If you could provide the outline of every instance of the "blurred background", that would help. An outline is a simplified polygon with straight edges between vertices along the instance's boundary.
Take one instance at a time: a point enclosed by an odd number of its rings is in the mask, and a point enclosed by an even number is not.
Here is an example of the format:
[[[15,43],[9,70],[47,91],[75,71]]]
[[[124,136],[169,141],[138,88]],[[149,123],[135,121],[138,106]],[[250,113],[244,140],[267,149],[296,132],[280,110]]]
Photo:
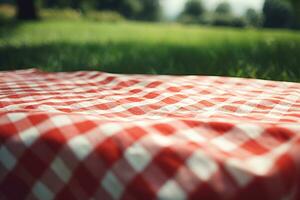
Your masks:
[[[245,77],[300,82],[300,0],[294,0],[127,0],[0,0],[0,70],[8,70],[28,68],[38,68],[49,71],[97,70],[116,73],[163,74],[191,74]]]

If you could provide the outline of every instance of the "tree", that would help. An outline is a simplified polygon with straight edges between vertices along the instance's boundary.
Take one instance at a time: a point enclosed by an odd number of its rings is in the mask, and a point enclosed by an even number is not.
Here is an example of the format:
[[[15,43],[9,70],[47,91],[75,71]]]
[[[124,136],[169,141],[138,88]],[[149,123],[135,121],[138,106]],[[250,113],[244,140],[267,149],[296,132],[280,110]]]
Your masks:
[[[212,24],[216,26],[228,26],[237,27],[241,28],[246,26],[246,22],[244,18],[235,16],[232,14],[232,10],[231,5],[227,2],[221,2],[216,8],[214,13],[213,18]]]
[[[265,2],[263,8],[263,12],[265,20],[264,21],[264,25],[265,27],[274,28],[287,28],[291,26],[292,24],[293,14],[293,10],[291,5],[289,2],[281,0],[265,0]]]
[[[95,1],[96,7],[97,9],[102,10],[107,10],[118,11],[122,2],[122,0],[97,0],[99,1]]]
[[[143,10],[143,6],[140,0],[123,0],[120,6],[119,12],[124,15],[124,16],[128,18],[133,19],[140,15],[140,14]]]
[[[36,8],[34,0],[16,0],[17,12],[17,18],[23,20],[33,20],[38,19],[37,9]]]
[[[292,5],[293,13],[293,27],[296,28],[300,28],[300,1],[298,0],[286,0]]]
[[[183,15],[185,15],[193,17],[197,17],[201,16],[204,12],[205,10],[201,0],[190,0],[186,2],[183,12]]]
[[[227,2],[223,2],[221,3],[217,6],[215,11],[217,14],[221,14],[224,15],[222,14],[226,15],[224,14],[228,15],[232,13],[232,10],[231,5]]]
[[[248,24],[249,25],[255,27],[260,27],[262,24],[262,18],[260,14],[254,9],[253,8],[249,8],[249,10],[248,8],[245,14],[245,18]]]
[[[158,20],[158,19],[160,15],[160,7],[159,0],[103,0],[99,1],[96,1],[96,8],[100,10],[110,10],[118,12],[128,18],[141,20],[152,21]]]
[[[67,8],[80,9],[83,3],[87,3],[87,1],[81,0],[43,0],[43,4],[45,7],[52,8]]]
[[[140,0],[140,1],[142,5],[142,10],[138,17],[138,19],[148,21],[155,21],[159,19],[160,15],[160,7],[159,0]]]

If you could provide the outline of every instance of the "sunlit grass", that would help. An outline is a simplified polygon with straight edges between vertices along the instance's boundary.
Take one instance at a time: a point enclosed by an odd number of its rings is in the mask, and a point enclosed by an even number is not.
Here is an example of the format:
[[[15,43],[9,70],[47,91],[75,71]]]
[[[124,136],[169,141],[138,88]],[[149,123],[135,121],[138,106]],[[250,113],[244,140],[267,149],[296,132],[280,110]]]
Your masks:
[[[30,67],[37,67],[51,71],[96,70],[123,73],[184,74],[194,74],[236,76],[279,80],[300,81],[300,55],[300,32],[277,30],[263,30],[218,28],[157,23],[158,24],[130,22],[102,23],[80,20],[76,21],[44,21],[19,24],[13,27],[6,27],[0,28],[0,68],[5,69],[10,69]]]

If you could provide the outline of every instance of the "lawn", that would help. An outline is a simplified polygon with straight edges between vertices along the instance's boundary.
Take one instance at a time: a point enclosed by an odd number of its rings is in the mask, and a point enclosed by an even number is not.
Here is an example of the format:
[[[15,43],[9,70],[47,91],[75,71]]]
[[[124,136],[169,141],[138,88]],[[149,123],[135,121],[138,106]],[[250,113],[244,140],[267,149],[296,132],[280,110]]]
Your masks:
[[[71,21],[46,20],[37,22],[21,23],[13,25],[7,25],[0,27],[0,69],[5,70],[36,67],[44,70],[51,71],[98,70],[109,72],[123,73],[172,74],[192,74],[246,77],[290,81],[300,81],[300,32],[280,30],[264,30],[217,28],[158,23],[154,24],[148,23],[127,22],[109,23],[102,23],[83,20]]]

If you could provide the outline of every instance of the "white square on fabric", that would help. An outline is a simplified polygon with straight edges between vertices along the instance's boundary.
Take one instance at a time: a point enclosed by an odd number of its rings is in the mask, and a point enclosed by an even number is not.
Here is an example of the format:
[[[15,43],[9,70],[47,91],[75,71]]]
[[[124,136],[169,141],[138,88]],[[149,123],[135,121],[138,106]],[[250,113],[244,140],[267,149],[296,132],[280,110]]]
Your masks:
[[[207,139],[201,135],[200,131],[198,131],[191,129],[186,129],[188,130],[183,130],[182,133],[187,139],[197,143],[202,143],[206,141]]]
[[[248,159],[244,162],[245,165],[249,167],[249,169],[255,173],[257,175],[264,175],[268,173],[274,165],[275,158],[274,158],[270,156],[262,156],[260,157],[256,157]]]
[[[38,138],[40,135],[41,134],[37,128],[33,127],[32,127],[28,129],[27,129],[19,134],[19,136],[24,144],[24,145],[28,147],[32,145]]]
[[[103,179],[101,183],[102,187],[111,195],[113,199],[120,199],[121,196],[124,190],[124,188],[123,186],[117,178],[112,172],[107,172],[106,176]]]
[[[25,118],[26,118],[27,115],[24,113],[8,113],[7,116],[12,123],[19,121]]]
[[[190,170],[198,176],[198,178],[204,181],[208,181],[211,177],[218,169],[218,165],[215,163],[213,159],[212,159],[201,151],[196,151],[187,161],[187,165]]]
[[[226,139],[226,134],[225,137],[223,136],[218,137],[212,140],[211,143],[215,145],[220,149],[227,152],[233,151],[235,149],[239,146],[239,144],[231,142],[230,140]]]
[[[80,135],[80,136],[75,137],[70,140],[69,139],[68,145],[72,151],[79,160],[84,160],[92,150],[92,146],[91,144],[86,137]]]
[[[151,160],[151,155],[144,147],[137,143],[135,144],[134,144],[127,149],[124,155],[126,159],[136,171],[140,172],[143,171],[143,170]]]
[[[71,172],[61,159],[61,158],[58,157],[52,162],[50,167],[63,182],[67,183],[69,179],[71,176]]]
[[[0,148],[0,161],[3,166],[7,169],[10,170],[14,168],[12,167],[14,167],[16,163],[16,159],[12,153],[4,146]]]
[[[61,115],[53,117],[51,119],[52,123],[53,122],[55,126],[59,128],[60,127],[61,127],[73,124],[72,120],[68,117],[64,115]]]
[[[32,193],[38,198],[36,199],[46,200],[50,200],[54,199],[54,195],[52,191],[46,186],[41,182],[39,181],[37,182],[36,182],[32,189]]]
[[[121,126],[116,123],[108,123],[106,124],[105,124],[100,127],[101,133],[102,133],[107,136],[111,136],[116,134],[122,131],[123,130],[122,126]]]
[[[253,180],[253,176],[251,175],[249,171],[246,170],[241,167],[243,161],[241,161],[234,159],[228,159],[225,163],[225,167],[226,169],[233,178],[238,184],[242,188],[246,186]]]
[[[162,186],[158,193],[158,199],[171,200],[182,200],[186,199],[186,195],[185,193],[177,183],[173,180],[169,180]]]

